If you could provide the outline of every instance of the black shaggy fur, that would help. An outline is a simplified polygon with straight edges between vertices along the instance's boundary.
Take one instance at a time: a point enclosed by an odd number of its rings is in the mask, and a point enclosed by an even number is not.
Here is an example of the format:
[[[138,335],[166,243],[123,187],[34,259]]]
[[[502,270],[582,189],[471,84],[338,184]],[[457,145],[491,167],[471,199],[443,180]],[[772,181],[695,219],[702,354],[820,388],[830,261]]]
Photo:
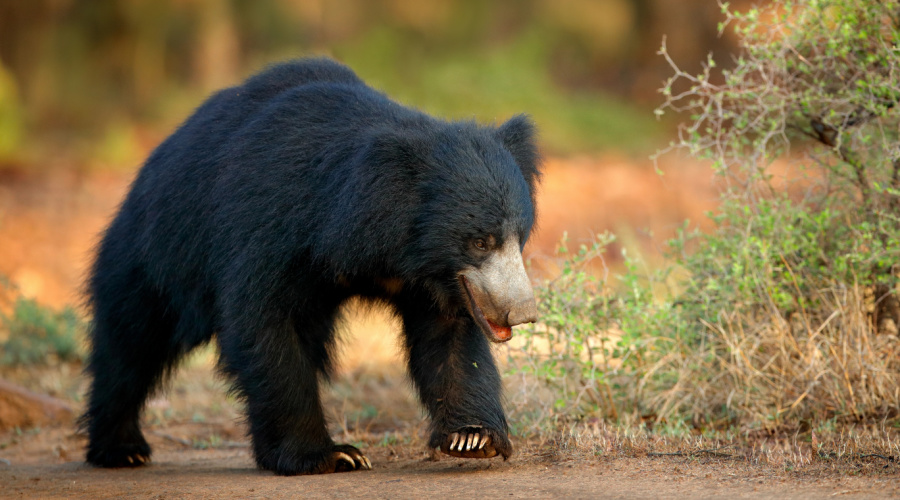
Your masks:
[[[445,122],[402,106],[366,86],[351,70],[330,60],[314,59],[281,64],[211,97],[149,157],[101,242],[87,287],[94,316],[88,372],[94,376],[83,421],[89,433],[88,462],[104,467],[139,466],[151,453],[138,424],[145,401],[186,353],[216,336],[221,352],[221,365],[246,401],[255,460],[263,468],[287,475],[335,470],[334,451],[355,451],[331,441],[317,387],[331,372],[336,316],[342,303],[355,296],[388,302],[402,319],[410,374],[432,419],[430,445],[438,447],[449,434],[467,427],[481,427],[504,458],[512,452],[500,399],[501,384],[487,341],[466,308],[456,273],[480,262],[470,250],[470,241],[492,235],[501,240],[515,234],[524,245],[534,221],[534,187],[539,175],[531,122],[521,115],[496,128],[465,122]]]

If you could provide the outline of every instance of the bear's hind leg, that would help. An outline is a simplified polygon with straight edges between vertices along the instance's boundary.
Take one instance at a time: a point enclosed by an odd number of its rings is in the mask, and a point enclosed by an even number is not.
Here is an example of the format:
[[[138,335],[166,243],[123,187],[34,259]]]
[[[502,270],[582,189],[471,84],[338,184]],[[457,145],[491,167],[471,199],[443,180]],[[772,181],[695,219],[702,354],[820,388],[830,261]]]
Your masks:
[[[107,293],[96,287],[99,278],[95,278],[93,295],[94,313],[89,360],[86,369],[93,377],[88,397],[87,410],[81,418],[81,424],[87,430],[89,441],[86,458],[89,463],[103,467],[134,467],[142,465],[149,460],[151,450],[141,431],[139,421],[141,411],[147,398],[184,352],[174,343],[172,338],[176,320],[171,308],[167,307],[160,296],[141,286],[141,281],[131,276],[127,288]]]
[[[255,321],[238,317],[226,322],[231,326],[219,334],[224,371],[235,378],[238,391],[246,401],[253,450],[258,466],[281,475],[314,474],[371,469],[370,461],[354,446],[335,444],[329,435],[319,395],[319,383],[328,373],[334,333],[333,329],[340,301],[323,293],[316,299],[295,301],[306,306],[301,310],[292,310],[292,317],[271,317],[254,326]]]

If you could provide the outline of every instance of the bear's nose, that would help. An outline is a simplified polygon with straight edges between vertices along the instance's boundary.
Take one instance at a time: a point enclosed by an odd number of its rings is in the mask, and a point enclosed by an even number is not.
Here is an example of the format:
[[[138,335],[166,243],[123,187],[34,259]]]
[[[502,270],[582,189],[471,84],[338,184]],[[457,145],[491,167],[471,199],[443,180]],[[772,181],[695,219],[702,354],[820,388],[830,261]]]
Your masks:
[[[511,308],[507,316],[507,321],[509,326],[513,326],[526,323],[534,323],[537,319],[537,311],[535,299],[533,297],[519,302]]]

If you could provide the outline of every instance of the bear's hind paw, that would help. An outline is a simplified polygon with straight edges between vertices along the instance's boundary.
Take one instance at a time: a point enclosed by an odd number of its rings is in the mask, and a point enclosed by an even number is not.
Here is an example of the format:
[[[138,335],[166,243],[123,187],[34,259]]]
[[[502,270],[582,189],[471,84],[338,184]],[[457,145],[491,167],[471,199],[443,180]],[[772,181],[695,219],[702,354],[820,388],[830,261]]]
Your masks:
[[[368,458],[355,447],[350,445],[343,444],[341,445],[333,445],[329,451],[300,455],[292,458],[272,456],[267,457],[270,461],[262,461],[258,462],[261,468],[272,470],[275,474],[286,476],[348,472],[359,470],[371,470],[372,466]]]
[[[355,447],[348,445],[337,445],[333,451],[331,456],[331,460],[334,464],[334,468],[332,472],[341,472],[357,470],[372,470],[371,461]]]
[[[130,468],[142,466],[150,462],[150,456],[151,452],[149,446],[145,444],[130,444],[128,445],[116,445],[102,450],[93,448],[88,452],[87,461],[95,466],[107,468]]]

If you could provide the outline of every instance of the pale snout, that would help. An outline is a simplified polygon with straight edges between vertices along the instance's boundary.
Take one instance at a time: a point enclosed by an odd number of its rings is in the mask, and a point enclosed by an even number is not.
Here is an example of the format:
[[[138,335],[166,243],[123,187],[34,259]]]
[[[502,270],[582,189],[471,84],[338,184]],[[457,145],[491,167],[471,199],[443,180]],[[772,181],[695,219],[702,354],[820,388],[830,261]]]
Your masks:
[[[470,304],[470,312],[489,339],[495,342],[504,342],[511,339],[511,326],[537,321],[537,307],[530,281],[525,270],[517,238],[511,237],[479,267],[465,270],[460,275],[462,284],[466,291]]]
[[[537,321],[537,311],[536,302],[532,293],[530,297],[515,304],[510,309],[507,316],[507,322],[508,326],[514,326],[527,323],[533,323]]]

